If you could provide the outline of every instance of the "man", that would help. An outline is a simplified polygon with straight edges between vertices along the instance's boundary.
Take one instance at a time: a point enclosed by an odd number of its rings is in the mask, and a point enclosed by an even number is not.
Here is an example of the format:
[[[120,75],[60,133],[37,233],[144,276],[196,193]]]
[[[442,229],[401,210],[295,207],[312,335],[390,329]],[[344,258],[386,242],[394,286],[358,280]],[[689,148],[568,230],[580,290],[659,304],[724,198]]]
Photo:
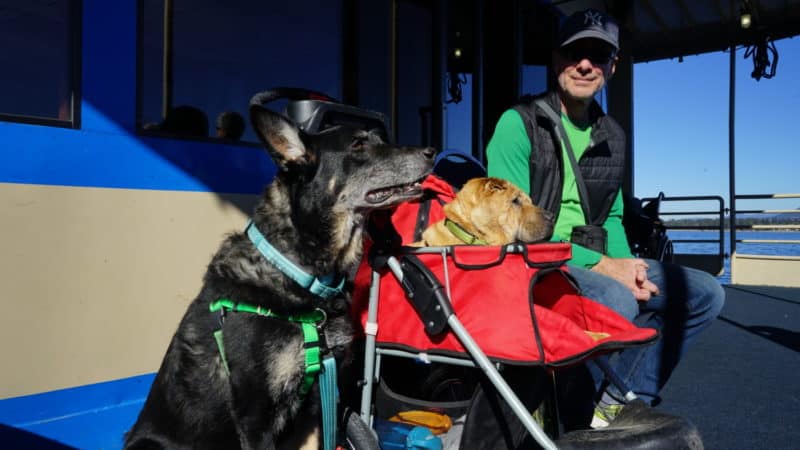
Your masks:
[[[552,55],[552,68],[557,79],[556,90],[528,98],[503,114],[487,147],[488,175],[508,179],[530,194],[535,202],[557,215],[553,239],[573,242],[571,271],[586,296],[605,304],[639,325],[660,329],[661,339],[652,346],[623,351],[612,364],[619,375],[640,398],[652,405],[658,401],[658,395],[691,340],[717,317],[724,303],[725,294],[718,282],[708,274],[697,270],[633,257],[622,225],[623,205],[621,189],[625,163],[625,135],[619,125],[602,111],[594,98],[615,71],[618,51],[618,27],[612,18],[597,10],[586,10],[571,15],[560,25],[556,48]],[[606,384],[594,412],[592,427],[606,426],[622,408],[623,394]]]
[[[216,120],[216,137],[234,140],[240,140],[245,130],[245,121],[242,115],[234,111],[227,111],[220,113]]]

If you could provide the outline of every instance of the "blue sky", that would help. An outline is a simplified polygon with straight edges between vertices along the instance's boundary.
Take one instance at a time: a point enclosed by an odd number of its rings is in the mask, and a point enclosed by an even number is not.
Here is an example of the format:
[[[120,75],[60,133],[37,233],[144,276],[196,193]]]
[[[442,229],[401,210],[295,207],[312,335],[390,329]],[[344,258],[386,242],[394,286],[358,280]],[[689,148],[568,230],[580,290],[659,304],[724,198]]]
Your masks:
[[[634,68],[634,102],[635,194],[641,197],[652,196],[663,190],[667,196],[722,195],[729,206],[728,126],[729,55],[726,51],[685,57],[682,63],[676,59],[636,64]],[[744,49],[737,50],[736,65],[736,177],[736,194],[800,193],[800,147],[798,140],[800,93],[800,36],[774,42],[779,55],[775,78],[757,81],[752,78],[753,58],[744,59]],[[766,201],[758,204],[744,201],[737,202],[737,209],[795,209],[800,207],[800,199]]]

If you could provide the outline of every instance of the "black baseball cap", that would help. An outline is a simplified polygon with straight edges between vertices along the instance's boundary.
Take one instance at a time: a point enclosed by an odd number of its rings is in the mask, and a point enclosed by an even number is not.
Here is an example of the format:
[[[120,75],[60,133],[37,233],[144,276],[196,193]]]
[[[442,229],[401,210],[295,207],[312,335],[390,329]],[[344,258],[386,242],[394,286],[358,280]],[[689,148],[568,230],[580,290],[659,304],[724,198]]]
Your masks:
[[[619,32],[618,25],[615,20],[603,12],[593,9],[582,10],[574,13],[561,22],[558,35],[558,46],[563,47],[577,40],[585,38],[591,38],[603,40],[613,46],[615,50],[619,50]]]

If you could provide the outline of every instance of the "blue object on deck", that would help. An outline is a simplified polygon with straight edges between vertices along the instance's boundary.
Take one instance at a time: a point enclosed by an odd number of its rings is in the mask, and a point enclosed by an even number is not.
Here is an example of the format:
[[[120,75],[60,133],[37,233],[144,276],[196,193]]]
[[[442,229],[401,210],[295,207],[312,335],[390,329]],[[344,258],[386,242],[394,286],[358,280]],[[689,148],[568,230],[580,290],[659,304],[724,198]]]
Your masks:
[[[154,378],[155,374],[147,374],[118,380],[0,400],[0,446],[4,449],[118,449],[122,448],[124,433],[132,426],[142,407]]]
[[[374,425],[379,441],[382,450],[389,450],[393,449],[406,450],[442,450],[442,443],[441,439],[433,434],[430,429],[422,426],[415,426],[403,423],[395,422],[379,419],[375,419]]]
[[[442,450],[442,444],[441,439],[434,435],[432,433],[427,427],[417,426],[410,430],[406,440],[406,448],[410,450]]]

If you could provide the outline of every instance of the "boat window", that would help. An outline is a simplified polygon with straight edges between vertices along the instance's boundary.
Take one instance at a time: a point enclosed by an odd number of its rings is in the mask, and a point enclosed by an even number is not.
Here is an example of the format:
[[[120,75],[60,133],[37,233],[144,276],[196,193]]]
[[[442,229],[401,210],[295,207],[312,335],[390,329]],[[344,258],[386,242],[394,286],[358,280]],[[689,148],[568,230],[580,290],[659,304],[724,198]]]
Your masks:
[[[0,120],[72,127],[78,127],[77,118],[80,58],[80,2],[67,0],[4,0],[0,6],[0,69]]]
[[[250,98],[256,93],[271,88],[288,86],[306,88],[341,99],[343,69],[342,0],[296,0],[291,2],[254,0],[143,0],[140,4],[140,47],[137,120],[140,133],[228,141],[256,142],[257,138],[250,125],[247,112]]]

